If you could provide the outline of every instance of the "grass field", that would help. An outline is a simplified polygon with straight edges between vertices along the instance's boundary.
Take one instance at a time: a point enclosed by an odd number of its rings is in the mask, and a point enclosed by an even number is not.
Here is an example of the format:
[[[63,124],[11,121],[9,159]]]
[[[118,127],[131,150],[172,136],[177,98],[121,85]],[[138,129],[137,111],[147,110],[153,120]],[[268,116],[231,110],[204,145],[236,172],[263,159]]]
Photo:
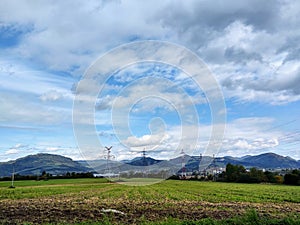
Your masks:
[[[101,223],[148,224],[156,223],[165,224],[246,224],[248,219],[253,222],[257,220],[266,222],[255,224],[300,224],[300,187],[294,186],[259,184],[242,184],[192,181],[179,181],[169,180],[149,186],[130,186],[107,182],[105,179],[68,179],[64,180],[32,181],[19,181],[15,182],[16,189],[9,189],[10,182],[0,182],[0,223],[5,224],[48,224],[97,224]]]

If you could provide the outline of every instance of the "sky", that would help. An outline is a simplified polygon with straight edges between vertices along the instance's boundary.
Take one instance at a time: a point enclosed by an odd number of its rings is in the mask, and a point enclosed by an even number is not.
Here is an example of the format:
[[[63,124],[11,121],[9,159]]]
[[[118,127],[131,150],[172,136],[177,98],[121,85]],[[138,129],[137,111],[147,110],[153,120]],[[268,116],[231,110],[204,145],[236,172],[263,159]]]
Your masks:
[[[280,1],[238,0],[216,1],[191,0],[187,1],[105,1],[94,0],[88,1],[28,1],[0,0],[0,161],[8,161],[31,154],[42,153],[60,154],[76,160],[101,158],[105,155],[104,146],[113,146],[112,154],[118,161],[139,156],[144,148],[148,156],[164,159],[174,157],[182,147],[186,153],[194,155],[208,154],[207,148],[214,125],[225,128],[221,147],[213,151],[216,156],[234,156],[255,155],[267,152],[272,152],[300,160],[300,22],[300,1]],[[199,87],[188,73],[180,68],[159,61],[138,62],[119,68],[104,79],[100,73],[94,82],[83,82],[87,71],[106,54],[123,45],[152,40],[182,46],[199,58],[208,69],[221,91],[226,109],[220,113],[227,117],[225,122],[215,122],[206,86]],[[87,118],[83,112],[79,123],[87,126],[91,121],[100,144],[93,146],[98,151],[91,151],[81,146],[74,121],[74,101],[80,97],[82,102],[89,101],[89,96],[80,95],[94,88],[99,91],[93,103],[92,118]],[[126,60],[129,56],[125,52],[116,61]],[[114,65],[110,60],[105,66]],[[169,52],[167,56],[171,58],[173,53]],[[141,51],[140,55],[147,54]]]

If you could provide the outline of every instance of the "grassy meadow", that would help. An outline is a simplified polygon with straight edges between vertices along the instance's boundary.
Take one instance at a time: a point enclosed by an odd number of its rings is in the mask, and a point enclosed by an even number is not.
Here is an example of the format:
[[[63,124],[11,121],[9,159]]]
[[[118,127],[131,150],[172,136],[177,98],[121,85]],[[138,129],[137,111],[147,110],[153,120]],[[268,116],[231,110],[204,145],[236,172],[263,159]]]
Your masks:
[[[0,224],[106,224],[209,224],[247,224],[247,220],[253,221],[258,220],[258,224],[300,224],[300,187],[296,186],[261,184],[247,184],[169,180],[146,186],[130,186],[109,182],[105,179],[69,179],[41,181],[15,181],[15,188],[8,188],[11,182],[0,182]]]

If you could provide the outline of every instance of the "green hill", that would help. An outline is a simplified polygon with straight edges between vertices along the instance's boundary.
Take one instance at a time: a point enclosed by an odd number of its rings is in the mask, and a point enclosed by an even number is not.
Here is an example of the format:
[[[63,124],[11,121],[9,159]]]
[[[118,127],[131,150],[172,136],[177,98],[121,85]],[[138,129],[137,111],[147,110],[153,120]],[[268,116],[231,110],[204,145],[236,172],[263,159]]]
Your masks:
[[[42,154],[31,155],[11,161],[5,162],[0,163],[0,177],[6,176],[10,176],[13,170],[18,174],[23,175],[27,175],[40,174],[44,171],[53,175],[64,174],[68,172],[87,172],[91,170],[79,163],[74,161],[70,158],[58,155],[48,154],[40,153]]]

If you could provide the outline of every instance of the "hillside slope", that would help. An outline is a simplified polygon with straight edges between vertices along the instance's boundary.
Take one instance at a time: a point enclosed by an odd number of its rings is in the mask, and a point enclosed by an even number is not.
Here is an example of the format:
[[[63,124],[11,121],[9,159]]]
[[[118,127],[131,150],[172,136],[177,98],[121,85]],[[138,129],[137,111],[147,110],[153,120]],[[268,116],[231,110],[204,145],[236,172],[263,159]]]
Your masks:
[[[69,172],[86,172],[90,171],[90,169],[71,159],[63,156],[58,155],[48,154],[40,153],[42,154],[31,155],[8,162],[4,162],[0,163],[0,177],[6,176],[10,176],[13,170],[17,173],[21,175],[27,175],[40,174],[44,171],[51,174],[63,174]]]

